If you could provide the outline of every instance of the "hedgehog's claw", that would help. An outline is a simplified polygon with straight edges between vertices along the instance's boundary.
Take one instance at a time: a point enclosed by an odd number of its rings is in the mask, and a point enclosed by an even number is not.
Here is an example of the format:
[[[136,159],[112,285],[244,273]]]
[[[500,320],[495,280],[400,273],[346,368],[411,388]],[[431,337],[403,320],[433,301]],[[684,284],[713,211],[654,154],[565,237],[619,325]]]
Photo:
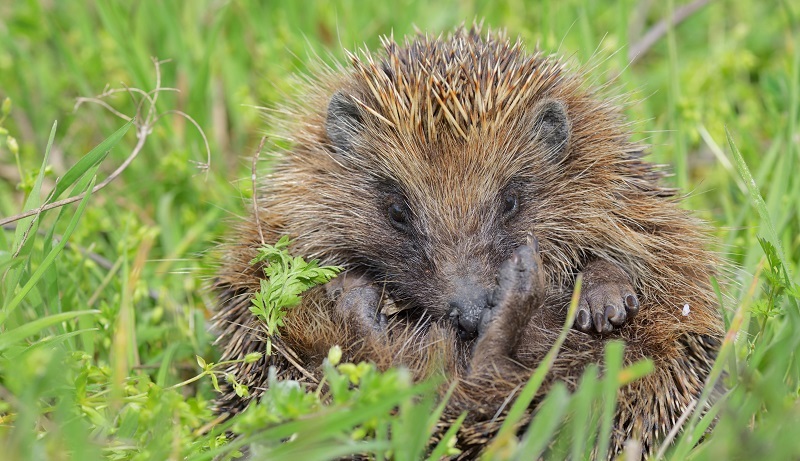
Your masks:
[[[608,334],[616,328],[621,327],[638,313],[640,304],[628,276],[616,266],[606,261],[595,261],[588,266],[584,273],[584,289],[581,294],[574,326],[578,330],[588,333]]]

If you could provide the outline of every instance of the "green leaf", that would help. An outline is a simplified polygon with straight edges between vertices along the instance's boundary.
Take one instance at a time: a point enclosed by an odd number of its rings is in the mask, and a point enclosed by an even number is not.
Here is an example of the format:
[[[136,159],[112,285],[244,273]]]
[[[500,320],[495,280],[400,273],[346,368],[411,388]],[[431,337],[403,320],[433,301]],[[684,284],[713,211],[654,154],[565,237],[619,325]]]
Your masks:
[[[598,449],[597,451],[599,459],[605,459],[608,452],[611,432],[614,420],[617,401],[617,392],[620,386],[619,372],[622,367],[624,354],[624,343],[617,341],[610,341],[605,348],[605,364],[601,390],[602,402],[602,410],[600,422],[600,432],[598,436]]]
[[[72,166],[57,182],[54,189],[48,200],[57,200],[63,192],[88,171],[92,167],[97,165],[105,159],[111,150],[121,139],[128,131],[133,124],[135,119],[132,119],[104,140]]]
[[[22,219],[17,222],[15,233],[14,249],[18,256],[24,256],[28,254],[32,245],[33,239],[28,239],[27,236],[35,234],[38,229],[39,218],[38,214]],[[27,198],[22,211],[27,211],[35,209],[39,207],[41,203],[41,187],[49,159],[58,123],[54,121],[49,137],[43,161],[31,191]]]
[[[300,304],[302,293],[315,285],[327,282],[339,272],[342,268],[332,266],[319,268],[317,260],[307,262],[301,257],[292,257],[286,249],[291,244],[287,236],[282,236],[275,245],[264,244],[260,249],[257,256],[250,261],[252,265],[264,262],[269,263],[262,269],[267,279],[260,279],[260,290],[253,294],[249,308],[251,313],[264,322],[269,336],[279,334],[278,328],[284,325],[283,320],[289,309]],[[268,339],[267,344],[268,355],[271,350],[271,344]]]
[[[56,314],[29,322],[6,332],[0,334],[0,351],[4,350],[50,326],[84,315],[95,315],[100,313],[96,310],[86,310],[84,311],[75,311]]]
[[[519,459],[538,459],[551,441],[553,435],[560,424],[569,405],[569,393],[563,383],[557,381],[548,391],[547,396],[538,409],[535,416],[522,439],[520,446],[515,456]]]

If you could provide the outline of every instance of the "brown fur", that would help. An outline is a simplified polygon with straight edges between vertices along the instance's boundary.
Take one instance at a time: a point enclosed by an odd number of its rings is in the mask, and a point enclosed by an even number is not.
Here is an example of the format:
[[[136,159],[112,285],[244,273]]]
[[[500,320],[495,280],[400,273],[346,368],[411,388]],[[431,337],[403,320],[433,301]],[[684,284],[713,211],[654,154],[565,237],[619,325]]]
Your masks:
[[[661,172],[641,159],[645,147],[632,141],[618,105],[589,87],[559,59],[528,52],[499,35],[459,30],[447,38],[418,37],[402,46],[386,39],[383,53],[350,55],[351,67],[325,71],[309,82],[302,97],[286,106],[282,119],[292,147],[283,154],[259,191],[259,220],[265,241],[272,243],[286,233],[294,239],[293,253],[344,266],[348,274],[360,274],[404,310],[390,317],[388,327],[365,335],[362,323],[342,308],[341,297],[322,287],[312,289],[290,314],[275,347],[277,353],[256,363],[231,366],[230,371],[257,396],[267,381],[267,367],[275,364],[281,378],[317,383],[320,363],[332,345],[342,346],[345,360],[374,362],[381,368],[405,365],[419,380],[437,373],[461,382],[448,408],[448,416],[470,409],[469,422],[458,438],[466,456],[474,456],[498,426],[491,419],[512,391],[525,382],[552,345],[563,322],[576,275],[595,264],[616,266],[586,280],[591,284],[620,279],[634,288],[642,308],[623,326],[606,335],[570,331],[549,377],[574,387],[587,363],[601,363],[605,343],[612,338],[625,341],[627,364],[647,356],[654,360],[656,372],[620,390],[612,447],[617,452],[628,438],[637,439],[648,452],[663,438],[693,399],[698,399],[723,335],[720,317],[709,279],[715,274],[716,256],[708,251],[704,226],[679,207],[675,191],[660,186]],[[500,334],[482,333],[478,341],[460,339],[447,317],[455,279],[466,274],[486,291],[494,286],[500,265],[531,236],[539,240],[542,287],[513,302],[518,306],[535,303],[529,317],[492,319]],[[216,283],[221,305],[214,321],[225,360],[264,350],[263,329],[247,309],[263,272],[250,264],[261,241],[254,217],[241,224],[224,250],[223,264]],[[358,111],[362,125],[341,139],[331,129],[326,106],[342,94]],[[554,104],[567,115],[568,143],[554,147],[543,141],[541,114]],[[399,232],[387,221],[386,204],[399,196],[410,206],[411,231]],[[500,219],[501,193],[510,183],[519,195],[519,211],[511,220]],[[229,390],[218,402],[221,411],[238,412],[248,404]],[[681,316],[682,305],[690,304],[690,316]]]

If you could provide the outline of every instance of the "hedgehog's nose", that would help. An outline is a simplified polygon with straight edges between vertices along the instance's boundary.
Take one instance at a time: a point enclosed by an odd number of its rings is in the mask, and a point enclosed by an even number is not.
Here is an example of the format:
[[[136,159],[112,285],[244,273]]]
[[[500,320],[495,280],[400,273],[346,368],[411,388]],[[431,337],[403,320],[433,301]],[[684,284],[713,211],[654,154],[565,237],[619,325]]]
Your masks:
[[[462,340],[468,340],[477,336],[480,317],[483,310],[487,304],[487,290],[485,290],[472,280],[459,280],[455,285],[455,292],[448,304],[450,309],[449,315],[455,326],[457,327],[459,336]]]

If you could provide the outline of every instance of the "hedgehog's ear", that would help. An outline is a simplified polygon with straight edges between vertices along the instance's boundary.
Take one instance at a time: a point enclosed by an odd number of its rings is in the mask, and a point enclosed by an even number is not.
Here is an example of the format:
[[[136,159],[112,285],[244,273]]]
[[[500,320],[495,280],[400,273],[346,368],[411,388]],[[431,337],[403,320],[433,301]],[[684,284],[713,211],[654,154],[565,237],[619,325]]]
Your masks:
[[[571,129],[566,107],[562,102],[554,100],[546,100],[538,105],[534,118],[533,135],[535,142],[541,143],[549,159],[558,163],[566,152],[570,137]]]
[[[363,129],[363,119],[360,111],[353,99],[340,91],[335,93],[331,98],[328,106],[326,122],[326,131],[331,144],[337,152],[343,153],[352,152],[353,141]]]

